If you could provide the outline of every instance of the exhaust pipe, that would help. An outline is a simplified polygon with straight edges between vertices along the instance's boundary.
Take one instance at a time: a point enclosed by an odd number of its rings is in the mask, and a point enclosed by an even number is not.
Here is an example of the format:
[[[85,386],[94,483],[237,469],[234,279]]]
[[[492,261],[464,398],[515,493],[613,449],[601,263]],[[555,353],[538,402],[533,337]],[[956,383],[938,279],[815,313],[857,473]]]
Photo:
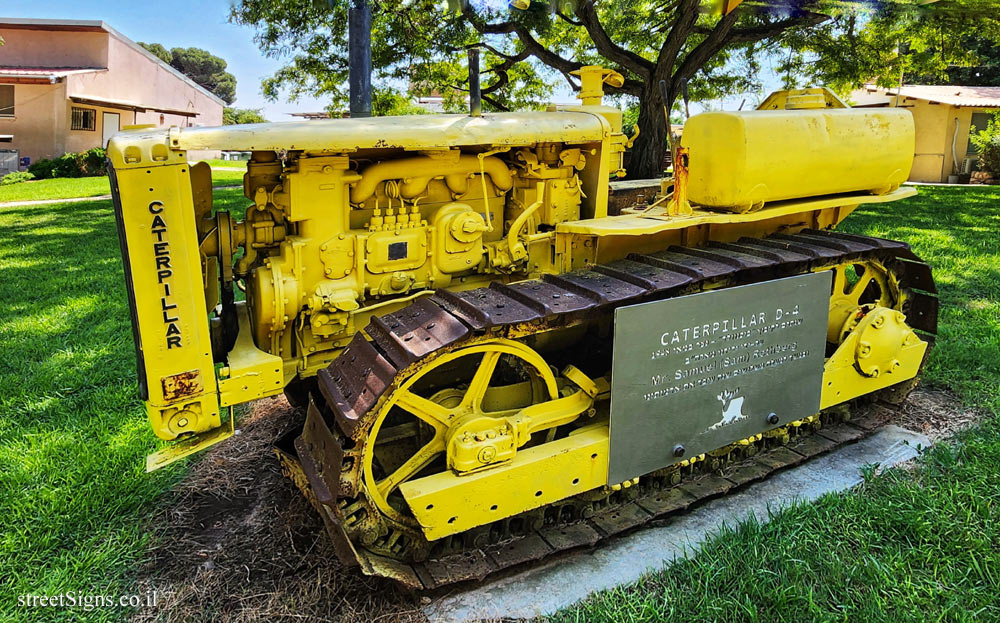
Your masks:
[[[479,65],[480,54],[478,48],[469,48],[468,53],[469,83],[470,103],[470,116],[477,117],[482,116],[482,107],[480,83],[480,63]]]

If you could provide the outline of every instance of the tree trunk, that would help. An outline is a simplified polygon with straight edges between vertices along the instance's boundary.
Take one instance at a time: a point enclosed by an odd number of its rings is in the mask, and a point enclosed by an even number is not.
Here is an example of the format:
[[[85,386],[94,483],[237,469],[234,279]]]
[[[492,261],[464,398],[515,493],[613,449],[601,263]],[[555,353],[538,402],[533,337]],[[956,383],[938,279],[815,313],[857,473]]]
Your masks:
[[[633,146],[627,174],[627,179],[640,179],[659,178],[663,176],[663,162],[668,149],[668,125],[665,117],[662,98],[657,88],[651,85],[640,94],[638,125],[640,133]]]

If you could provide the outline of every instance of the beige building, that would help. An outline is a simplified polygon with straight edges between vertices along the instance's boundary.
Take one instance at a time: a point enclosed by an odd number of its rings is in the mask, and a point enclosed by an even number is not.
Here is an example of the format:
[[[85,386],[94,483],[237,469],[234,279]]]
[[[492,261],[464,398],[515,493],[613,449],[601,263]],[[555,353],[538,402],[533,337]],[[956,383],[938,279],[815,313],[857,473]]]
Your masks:
[[[57,20],[0,18],[0,35],[5,43],[0,48],[0,174],[25,163],[106,145],[111,136],[126,126],[144,124],[167,126],[221,125],[224,102],[102,21]]]
[[[948,182],[951,175],[963,180],[974,170],[978,156],[969,139],[971,126],[983,129],[995,111],[1000,110],[1000,87],[980,87],[937,85],[907,85],[897,89],[886,89],[870,86],[854,92],[850,99],[852,105],[868,107],[897,106],[907,108],[913,113],[916,138],[914,163],[909,180],[919,182]]]

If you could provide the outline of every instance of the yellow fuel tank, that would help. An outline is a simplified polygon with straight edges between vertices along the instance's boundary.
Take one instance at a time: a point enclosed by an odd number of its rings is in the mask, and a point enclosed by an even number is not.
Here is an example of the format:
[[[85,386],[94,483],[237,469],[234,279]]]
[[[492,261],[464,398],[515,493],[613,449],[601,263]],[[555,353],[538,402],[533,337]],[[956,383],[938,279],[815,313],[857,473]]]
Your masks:
[[[726,112],[708,112],[691,117],[684,127],[681,144],[689,149],[689,199],[703,206],[739,212],[755,209],[764,203],[796,198],[860,191],[883,194],[893,190],[908,178],[914,151],[914,129],[911,112],[901,109],[845,109]]]

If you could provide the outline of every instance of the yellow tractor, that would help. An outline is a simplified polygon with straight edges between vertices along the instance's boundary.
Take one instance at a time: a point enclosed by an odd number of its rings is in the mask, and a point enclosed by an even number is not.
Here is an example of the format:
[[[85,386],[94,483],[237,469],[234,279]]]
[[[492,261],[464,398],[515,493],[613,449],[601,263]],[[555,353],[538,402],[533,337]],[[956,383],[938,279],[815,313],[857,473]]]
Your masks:
[[[862,436],[866,428],[847,422],[856,400],[898,400],[913,384],[936,328],[937,300],[930,270],[904,243],[836,232],[834,228],[858,206],[905,199],[914,143],[912,116],[902,109],[851,109],[824,88],[776,92],[756,111],[704,113],[689,119],[676,152],[673,178],[654,181],[644,203],[609,207],[610,179],[623,174],[622,113],[601,103],[603,85],[622,77],[599,67],[584,67],[579,104],[540,112],[339,119],[210,128],[131,128],[112,139],[108,153],[138,360],[139,387],[154,432],[172,444],[148,458],[152,470],[233,434],[232,406],[283,392],[305,422],[276,444],[282,466],[321,514],[342,560],[414,587],[433,588],[595,542]],[[242,186],[248,202],[242,219],[214,207],[209,165],[188,163],[189,150],[252,151]]]

